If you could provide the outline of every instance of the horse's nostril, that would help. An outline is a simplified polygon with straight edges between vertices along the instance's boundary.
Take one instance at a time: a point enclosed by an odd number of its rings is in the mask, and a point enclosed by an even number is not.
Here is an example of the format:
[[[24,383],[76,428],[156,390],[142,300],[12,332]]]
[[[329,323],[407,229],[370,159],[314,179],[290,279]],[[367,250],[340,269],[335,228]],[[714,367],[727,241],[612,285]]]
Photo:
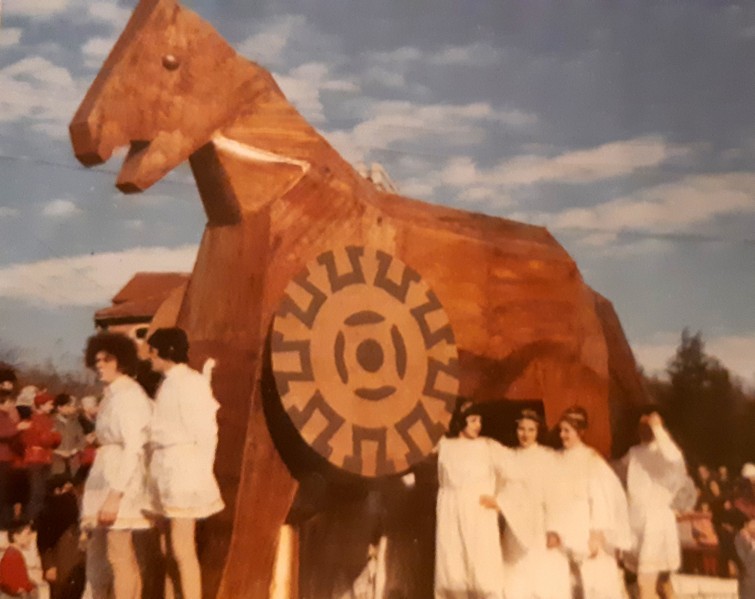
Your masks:
[[[179,59],[175,56],[171,54],[165,54],[162,59],[162,63],[165,68],[172,71],[177,69],[180,65]]]

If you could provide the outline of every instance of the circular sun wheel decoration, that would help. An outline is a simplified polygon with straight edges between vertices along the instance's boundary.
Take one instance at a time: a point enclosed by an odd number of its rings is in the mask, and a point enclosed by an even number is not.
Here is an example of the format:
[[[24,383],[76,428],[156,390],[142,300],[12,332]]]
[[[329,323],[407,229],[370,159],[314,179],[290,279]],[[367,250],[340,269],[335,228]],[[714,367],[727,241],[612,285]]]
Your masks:
[[[275,318],[271,340],[272,364],[277,388],[288,416],[306,442],[333,465],[359,475],[371,477],[401,472],[427,456],[445,431],[458,392],[458,360],[452,328],[438,299],[419,274],[394,257],[378,250],[353,246],[321,254],[290,282]]]

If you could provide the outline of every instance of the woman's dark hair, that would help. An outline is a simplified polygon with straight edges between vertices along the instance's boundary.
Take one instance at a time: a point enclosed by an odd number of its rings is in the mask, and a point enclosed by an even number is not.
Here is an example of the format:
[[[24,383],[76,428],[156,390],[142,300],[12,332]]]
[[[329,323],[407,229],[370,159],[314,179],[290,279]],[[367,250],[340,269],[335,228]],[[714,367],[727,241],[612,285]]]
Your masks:
[[[60,393],[55,397],[54,402],[54,406],[56,409],[62,406],[68,405],[74,402],[74,399],[72,395],[65,393]]]
[[[17,535],[27,529],[33,529],[32,523],[29,519],[23,518],[19,518],[12,521],[8,527],[7,532],[8,541],[12,543]]]
[[[450,438],[458,437],[461,432],[465,429],[467,424],[466,420],[468,416],[477,415],[481,415],[480,407],[467,398],[459,396],[456,401],[456,405],[449,424],[449,429],[446,436]]]
[[[137,349],[134,341],[125,335],[113,333],[100,333],[88,339],[85,357],[86,366],[90,368],[94,368],[97,354],[103,352],[116,359],[118,371],[129,376],[134,376],[138,362]]]
[[[188,357],[189,344],[186,332],[177,327],[157,329],[147,340],[148,345],[155,348],[160,358],[177,363],[188,363]]]
[[[15,370],[11,367],[0,363],[0,383],[9,382],[15,386],[17,382],[17,378]]]
[[[17,380],[15,370],[11,367],[0,362],[0,387],[0,403],[4,403],[8,399],[15,395]]]

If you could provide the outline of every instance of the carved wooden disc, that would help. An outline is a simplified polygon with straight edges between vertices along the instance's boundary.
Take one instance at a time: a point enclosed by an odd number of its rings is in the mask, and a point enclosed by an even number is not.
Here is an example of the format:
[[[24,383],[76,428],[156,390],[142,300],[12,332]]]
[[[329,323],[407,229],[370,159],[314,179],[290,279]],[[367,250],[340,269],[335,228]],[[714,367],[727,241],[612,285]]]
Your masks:
[[[272,364],[278,391],[287,414],[306,442],[329,462],[352,473],[372,477],[401,472],[427,456],[446,429],[458,390],[458,361],[453,332],[447,316],[436,296],[419,274],[388,253],[370,248],[352,246],[322,253],[290,282],[274,320],[271,342]]]

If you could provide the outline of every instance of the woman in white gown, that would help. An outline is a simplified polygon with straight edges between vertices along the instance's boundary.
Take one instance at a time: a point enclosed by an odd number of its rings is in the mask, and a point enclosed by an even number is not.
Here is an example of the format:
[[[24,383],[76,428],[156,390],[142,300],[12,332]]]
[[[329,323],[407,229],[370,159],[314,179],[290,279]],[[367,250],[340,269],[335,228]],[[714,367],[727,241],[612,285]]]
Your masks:
[[[547,549],[546,544],[546,535],[551,514],[554,508],[551,504],[558,499],[554,494],[554,487],[556,454],[551,448],[540,445],[538,441],[543,425],[540,415],[535,410],[524,409],[517,421],[516,433],[519,446],[514,450],[507,481],[499,493],[497,503],[502,512],[507,514],[505,531],[503,537],[504,571],[504,587],[506,599],[571,599],[568,563],[557,549]]]
[[[437,506],[435,579],[435,599],[503,599],[503,562],[496,511],[482,505],[481,496],[495,496],[501,465],[507,464],[511,451],[492,439],[481,437],[482,417],[474,404],[467,402],[458,407],[452,419],[448,436],[441,439],[437,448],[439,487]]]
[[[170,528],[170,550],[177,565],[179,581],[183,599],[199,599],[201,595],[201,572],[195,544],[195,522],[221,511],[224,505],[214,473],[214,465],[218,434],[216,415],[219,405],[213,395],[209,377],[187,366],[189,345],[186,334],[181,328],[158,328],[148,339],[149,358],[154,370],[163,374],[164,379],[157,393],[150,431],[151,454],[150,477],[157,495],[158,513],[168,520]]]
[[[587,413],[583,408],[576,406],[566,410],[559,422],[559,434],[564,449],[556,454],[555,496],[559,499],[554,503],[548,525],[548,547],[561,549],[573,565],[577,575],[584,599],[617,599],[625,596],[622,578],[616,562],[616,551],[629,549],[631,541],[628,520],[627,501],[619,479],[603,458],[592,448],[583,443],[583,437],[588,425]]]
[[[132,377],[136,370],[137,360],[136,346],[132,340],[122,335],[112,334],[100,334],[89,339],[86,354],[86,365],[94,369],[105,386],[104,397],[100,405],[95,428],[98,450],[84,487],[81,510],[81,528],[90,531],[90,540],[87,550],[87,577],[92,589],[94,599],[136,599],[141,596],[141,578],[132,539],[132,531],[152,526],[143,513],[153,509],[147,485],[146,451],[152,407],[151,403],[143,389]],[[112,570],[112,595],[110,588],[110,570]]]

